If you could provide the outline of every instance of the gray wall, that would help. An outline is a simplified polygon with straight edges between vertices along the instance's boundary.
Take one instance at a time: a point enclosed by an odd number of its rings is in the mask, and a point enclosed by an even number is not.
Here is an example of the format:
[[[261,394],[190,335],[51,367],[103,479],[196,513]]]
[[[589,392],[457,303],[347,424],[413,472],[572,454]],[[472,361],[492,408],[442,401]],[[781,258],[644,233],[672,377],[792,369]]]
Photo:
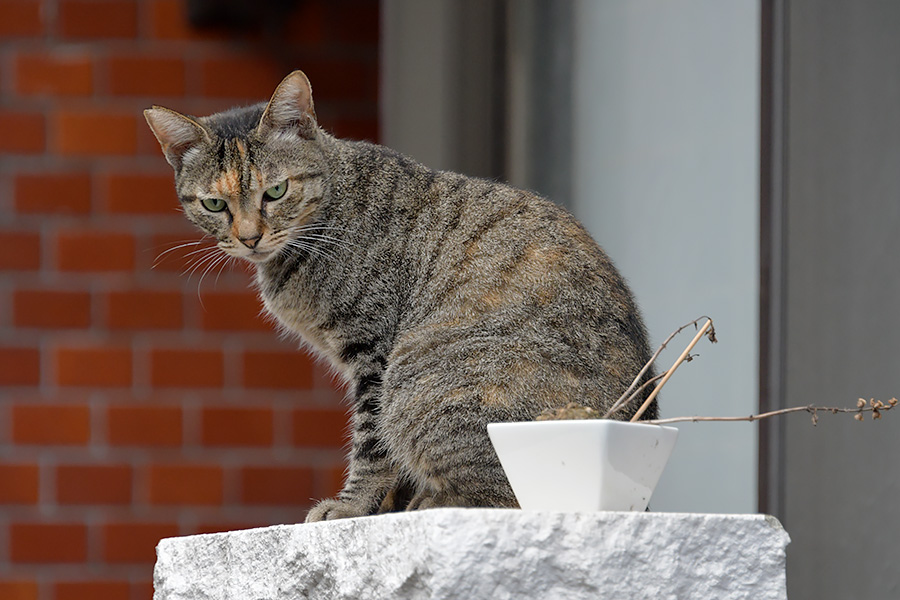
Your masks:
[[[682,367],[662,392],[661,415],[747,415],[757,410],[758,188],[759,0],[619,1],[583,0],[575,3],[573,209],[631,282],[656,345],[681,324],[706,313],[715,318],[720,340],[714,347],[703,341],[695,350],[700,359]],[[756,512],[756,425],[745,423],[680,424],[681,436],[651,504],[652,509],[693,512]],[[691,338],[686,332],[662,355],[661,368],[668,368]]]
[[[455,171],[482,177],[502,177],[505,166],[505,55],[504,38],[506,11],[503,2],[476,0],[382,0],[381,115],[384,144],[413,157],[432,168]]]
[[[900,394],[900,144],[900,1],[822,2],[815,0],[790,0],[788,7],[788,87],[786,189],[786,360],[784,374],[784,404],[853,404],[859,396],[886,399]],[[786,420],[783,523],[793,539],[788,551],[789,596],[794,599],[900,598],[900,522],[894,508],[900,493],[900,411],[886,414],[882,421],[859,423],[847,417],[823,417],[815,429],[804,416]]]

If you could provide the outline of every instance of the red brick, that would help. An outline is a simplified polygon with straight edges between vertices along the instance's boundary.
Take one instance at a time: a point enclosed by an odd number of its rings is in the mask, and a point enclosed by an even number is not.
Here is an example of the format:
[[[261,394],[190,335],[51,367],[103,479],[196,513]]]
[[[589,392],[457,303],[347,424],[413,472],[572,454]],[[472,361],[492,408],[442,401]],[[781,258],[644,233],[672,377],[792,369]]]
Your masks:
[[[313,362],[309,356],[301,351],[295,352],[246,352],[244,356],[244,387],[291,389],[309,389],[313,387]]]
[[[379,140],[379,126],[377,118],[373,116],[368,118],[361,118],[341,117],[334,120],[330,123],[330,129],[333,134],[340,138],[358,140],[365,140],[377,143]]]
[[[145,600],[152,599],[154,592],[154,587],[152,579],[132,583],[131,588],[131,599]]]
[[[44,117],[39,113],[31,113],[4,110],[0,112],[0,129],[3,133],[0,137],[0,153],[33,154],[44,152],[45,147],[45,128]]]
[[[104,111],[82,111],[78,112],[64,111],[57,114],[53,122],[55,131],[55,150],[64,155],[86,156],[103,155],[131,155],[137,151],[137,117],[129,114],[114,114]]]
[[[131,0],[114,1],[102,0],[59,0],[59,33],[66,38],[132,38],[137,36],[137,11],[138,3]]]
[[[91,301],[90,294],[83,292],[70,292],[47,290],[18,290],[13,294],[14,322],[17,327],[30,327],[51,329],[70,328],[85,328],[89,326],[91,321]]]
[[[53,54],[47,53],[32,53],[20,55],[16,62],[16,89],[19,94],[27,95],[34,94],[43,94],[57,96],[87,96],[93,92],[93,72],[92,63],[88,55],[58,52]]]
[[[41,242],[39,234],[35,233],[18,231],[4,231],[0,233],[3,238],[3,243],[0,247],[0,269],[22,271],[36,270],[40,268],[41,258]]]
[[[2,347],[0,351],[0,385],[10,386],[15,385],[37,385],[40,380],[40,354],[38,349],[25,347]]]
[[[0,37],[15,37],[36,36],[41,34],[43,30],[43,22],[40,0],[3,0],[0,4]],[[1,593],[0,597],[4,597]]]
[[[203,308],[201,320],[203,329],[219,331],[271,331],[272,327],[265,321],[261,315],[262,306],[258,298],[252,293],[206,292],[203,296]]]
[[[39,467],[35,464],[0,464],[0,504],[36,504],[39,498]],[[0,593],[0,598],[4,597]]]
[[[163,387],[219,387],[223,385],[224,377],[223,354],[219,351],[188,350],[168,349],[158,349],[151,352],[151,381],[154,386]]]
[[[214,97],[241,98],[259,100],[268,99],[285,74],[278,62],[257,58],[238,56],[211,58],[200,62],[200,92],[204,95]]]
[[[293,442],[295,446],[312,447],[342,447],[347,438],[349,419],[344,412],[333,410],[299,409],[293,412]]]
[[[156,557],[155,548],[161,539],[178,536],[179,532],[177,524],[171,523],[145,523],[123,522],[105,524],[102,531],[103,545],[102,557],[107,563],[140,563],[151,564],[155,562]]]
[[[327,40],[326,26],[328,22],[323,1],[307,1],[299,4],[290,17],[284,32],[291,43],[306,46],[318,46]],[[334,23],[339,24],[343,19],[339,17]]]
[[[130,585],[128,581],[91,581],[67,581],[57,582],[54,586],[54,600],[130,600]]]
[[[107,295],[108,311],[108,325],[110,329],[142,330],[151,329],[176,329],[182,327],[182,297],[181,293],[144,290],[113,292]]]
[[[219,505],[223,502],[224,487],[222,470],[217,466],[187,465],[155,465],[150,468],[149,477],[149,499],[152,504],[159,505]]]
[[[152,56],[115,56],[110,58],[109,65],[109,90],[114,95],[151,96],[183,96],[185,92],[185,68],[183,60],[176,58],[164,58]]]
[[[179,215],[180,205],[175,192],[172,174],[169,172],[164,174],[111,174],[104,178],[102,182],[106,197],[106,210],[112,213],[123,214],[144,214]]]
[[[343,488],[343,484],[346,477],[346,471],[344,467],[335,467],[320,472],[320,486],[314,497],[321,498],[325,498],[336,497]]]
[[[182,444],[182,411],[180,407],[140,406],[128,405],[110,406],[107,414],[108,432],[107,436],[109,443],[115,446],[133,446],[174,447]]]
[[[378,90],[378,77],[377,62],[373,61],[369,62],[354,60],[324,59],[304,61],[303,70],[309,78],[317,101],[358,101],[377,102]]]
[[[227,33],[223,31],[199,31],[191,28],[188,20],[185,0],[152,0],[150,28],[152,35],[157,38],[172,40],[208,40],[227,37]]]
[[[83,215],[91,212],[91,187],[90,174],[85,173],[36,173],[20,174],[15,178],[14,187],[15,204],[17,212],[25,214],[43,213],[74,214]]]
[[[273,438],[273,414],[270,409],[258,408],[230,408],[205,408],[202,412],[202,441],[204,445],[243,446],[267,446],[272,444]]]
[[[61,504],[87,504],[91,505],[112,504],[130,504],[132,497],[132,470],[130,466],[124,465],[64,465],[57,468],[56,479],[57,501]]]
[[[13,441],[18,444],[41,445],[86,445],[90,439],[90,414],[89,407],[85,405],[16,405],[12,407]]]
[[[9,528],[10,546],[10,558],[12,563],[84,563],[87,557],[87,530],[84,524],[24,523],[12,523]]]
[[[57,264],[60,270],[81,272],[126,271],[133,269],[135,264],[135,240],[129,233],[120,233],[78,230],[60,232],[57,241]]]
[[[132,354],[130,348],[109,346],[80,347],[61,347],[56,349],[55,354],[57,373],[57,384],[65,386],[119,387],[132,385]]]
[[[380,21],[379,2],[368,0],[357,0],[337,3],[332,1],[329,6],[331,13],[327,17],[331,23],[339,23],[340,25],[334,28],[334,36],[332,40],[348,44],[363,45],[377,47],[379,40],[379,27]]]
[[[21,581],[0,581],[0,597],[4,600],[38,600],[38,586],[36,581],[19,580]]]
[[[312,469],[280,467],[246,467],[241,470],[241,503],[252,505],[282,505],[293,506],[304,505],[314,496]]]

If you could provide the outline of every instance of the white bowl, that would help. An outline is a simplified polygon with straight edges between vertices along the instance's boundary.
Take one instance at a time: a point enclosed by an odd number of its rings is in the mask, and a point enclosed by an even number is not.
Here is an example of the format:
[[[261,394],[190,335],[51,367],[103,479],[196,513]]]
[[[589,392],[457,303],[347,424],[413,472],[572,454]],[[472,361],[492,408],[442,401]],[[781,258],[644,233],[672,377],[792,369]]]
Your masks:
[[[644,511],[674,447],[679,431],[673,427],[597,419],[582,420],[556,420],[488,424],[488,433],[521,508],[526,510],[591,511]]]

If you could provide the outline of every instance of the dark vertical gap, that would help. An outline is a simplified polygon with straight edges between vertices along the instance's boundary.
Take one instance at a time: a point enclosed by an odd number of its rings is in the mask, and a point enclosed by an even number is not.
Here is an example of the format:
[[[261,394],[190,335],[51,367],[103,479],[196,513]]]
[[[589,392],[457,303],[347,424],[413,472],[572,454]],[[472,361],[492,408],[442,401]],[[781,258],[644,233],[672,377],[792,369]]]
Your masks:
[[[768,412],[772,406],[770,383],[771,308],[770,303],[771,296],[772,256],[771,248],[772,174],[772,153],[773,135],[772,126],[773,97],[772,93],[773,61],[773,0],[761,0],[760,7],[760,153],[759,259],[760,263],[759,284],[759,343],[758,372],[759,412]],[[771,459],[770,439],[772,434],[770,420],[764,420],[759,423],[758,454],[758,511],[769,514],[771,508],[769,500]]]
[[[498,0],[492,3],[492,38],[491,57],[492,67],[493,93],[490,107],[492,116],[491,121],[492,126],[489,134],[491,145],[491,171],[497,178],[508,182],[509,174],[506,170],[506,161],[508,121],[507,100],[508,89],[507,62],[508,55],[507,51],[508,41],[507,0]]]
[[[453,83],[450,93],[454,94],[453,123],[450,132],[458,138],[453,146],[454,162],[452,168],[469,175],[499,179],[505,178],[506,68],[506,0],[462,0],[452,4],[449,14],[455,21],[450,25],[451,46],[449,60],[453,69],[447,78]]]
[[[535,133],[533,137],[535,147],[530,153],[531,187],[564,206],[572,207],[572,173],[571,169],[573,94],[572,86],[573,78],[572,70],[574,51],[574,10],[573,3],[550,0],[538,0],[535,4],[534,59],[531,93],[533,97],[531,118]]]
[[[785,236],[786,214],[787,64],[787,0],[762,0],[760,6],[760,234],[759,244],[760,274],[759,299],[759,411],[765,412],[784,408],[784,380],[786,296],[786,257]],[[760,422],[758,460],[758,510],[784,519],[784,504],[785,436],[784,419],[768,419]]]

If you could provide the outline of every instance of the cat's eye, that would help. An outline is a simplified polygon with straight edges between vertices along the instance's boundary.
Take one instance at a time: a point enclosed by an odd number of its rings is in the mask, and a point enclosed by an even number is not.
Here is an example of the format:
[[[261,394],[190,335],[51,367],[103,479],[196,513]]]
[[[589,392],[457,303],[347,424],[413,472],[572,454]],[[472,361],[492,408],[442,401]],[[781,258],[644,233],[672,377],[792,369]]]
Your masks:
[[[226,208],[226,203],[224,200],[217,198],[202,198],[201,202],[206,209],[212,212],[219,212]]]
[[[279,184],[271,187],[264,191],[264,195],[267,200],[277,200],[283,197],[287,190],[287,181],[285,180]]]

